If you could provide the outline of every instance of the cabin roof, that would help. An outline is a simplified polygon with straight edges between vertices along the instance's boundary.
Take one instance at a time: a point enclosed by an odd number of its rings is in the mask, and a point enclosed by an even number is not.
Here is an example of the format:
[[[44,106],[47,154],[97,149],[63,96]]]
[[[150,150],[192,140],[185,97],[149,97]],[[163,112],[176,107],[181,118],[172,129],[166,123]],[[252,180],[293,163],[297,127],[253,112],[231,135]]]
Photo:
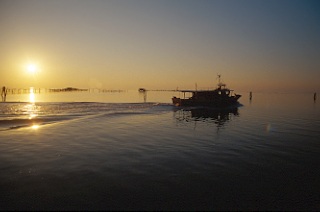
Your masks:
[[[214,92],[219,90],[216,89],[214,90],[178,90],[179,92],[188,93],[186,92],[192,93],[194,93],[199,92],[197,93],[201,92],[205,93],[206,92]],[[225,88],[226,89],[220,89],[222,90],[229,91],[233,91],[233,90]]]

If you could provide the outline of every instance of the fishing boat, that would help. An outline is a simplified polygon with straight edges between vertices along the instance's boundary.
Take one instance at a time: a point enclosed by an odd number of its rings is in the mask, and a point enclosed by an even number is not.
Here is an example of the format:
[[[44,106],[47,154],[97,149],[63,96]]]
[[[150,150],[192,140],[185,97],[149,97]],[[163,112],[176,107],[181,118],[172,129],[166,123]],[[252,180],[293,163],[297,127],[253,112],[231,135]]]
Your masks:
[[[194,106],[217,107],[226,107],[235,105],[239,104],[238,100],[241,96],[241,95],[234,93],[234,91],[227,88],[225,84],[221,82],[221,75],[218,75],[218,84],[216,89],[212,90],[178,90],[183,94],[183,98],[178,98],[174,96],[172,99],[173,104],[176,106],[181,106],[179,107],[188,106]],[[187,93],[191,94],[191,97],[189,97],[185,98]]]

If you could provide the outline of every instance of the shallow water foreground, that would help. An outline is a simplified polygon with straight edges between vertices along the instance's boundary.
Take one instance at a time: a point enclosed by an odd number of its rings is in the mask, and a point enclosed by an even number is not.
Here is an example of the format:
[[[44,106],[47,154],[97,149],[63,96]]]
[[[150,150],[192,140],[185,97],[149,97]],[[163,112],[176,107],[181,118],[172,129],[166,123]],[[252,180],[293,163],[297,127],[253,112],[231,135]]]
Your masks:
[[[253,101],[238,108],[223,111],[199,108],[178,109],[168,104],[138,103],[133,104],[81,103],[39,103],[31,112],[19,110],[29,103],[7,103],[1,106],[3,111],[16,111],[2,115],[0,126],[0,210],[7,210],[316,210],[320,209],[319,157],[320,147],[319,142],[320,130],[319,110],[317,104],[295,105],[288,109],[280,102],[274,104],[272,97],[267,101]],[[35,117],[29,119],[31,113],[36,113]]]

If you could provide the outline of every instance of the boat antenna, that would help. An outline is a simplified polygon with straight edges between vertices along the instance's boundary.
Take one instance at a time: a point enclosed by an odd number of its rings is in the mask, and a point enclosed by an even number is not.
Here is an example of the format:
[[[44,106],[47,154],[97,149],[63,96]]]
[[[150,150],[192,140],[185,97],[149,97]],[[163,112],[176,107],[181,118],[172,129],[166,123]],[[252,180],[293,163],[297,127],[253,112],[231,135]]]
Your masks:
[[[221,83],[220,78],[221,80],[221,75],[219,74],[217,74],[218,82],[219,85]]]
[[[217,77],[218,79],[218,86],[220,90],[223,85],[225,88],[226,84],[222,83],[221,80],[221,74],[216,75],[219,77]]]

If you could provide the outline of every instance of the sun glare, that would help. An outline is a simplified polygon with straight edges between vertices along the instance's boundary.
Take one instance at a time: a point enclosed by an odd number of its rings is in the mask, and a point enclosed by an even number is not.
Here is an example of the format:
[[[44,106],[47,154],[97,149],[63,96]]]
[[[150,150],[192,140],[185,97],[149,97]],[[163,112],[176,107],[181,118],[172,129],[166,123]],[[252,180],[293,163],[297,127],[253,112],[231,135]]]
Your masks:
[[[36,73],[37,71],[37,65],[33,64],[28,64],[27,67],[27,71],[32,74]]]

